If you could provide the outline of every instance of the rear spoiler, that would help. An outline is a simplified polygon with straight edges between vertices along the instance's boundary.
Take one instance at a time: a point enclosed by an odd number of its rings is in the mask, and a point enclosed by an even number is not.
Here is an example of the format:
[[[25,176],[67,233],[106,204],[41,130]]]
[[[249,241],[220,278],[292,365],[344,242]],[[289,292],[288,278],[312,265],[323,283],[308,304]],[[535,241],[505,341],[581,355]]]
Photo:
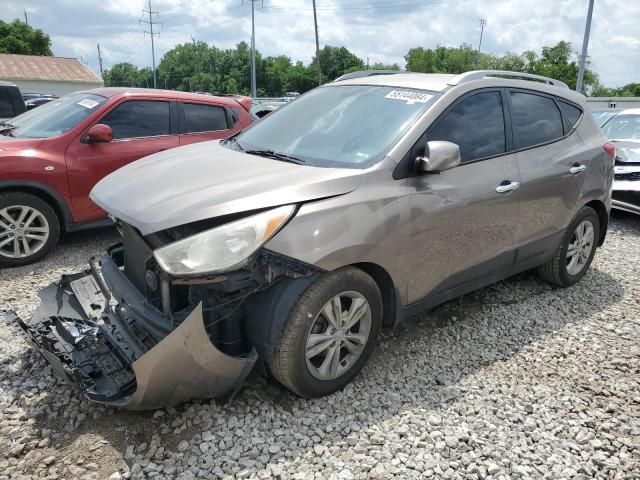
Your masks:
[[[253,101],[251,97],[247,97],[241,96],[234,99],[245,109],[245,110],[250,111]]]

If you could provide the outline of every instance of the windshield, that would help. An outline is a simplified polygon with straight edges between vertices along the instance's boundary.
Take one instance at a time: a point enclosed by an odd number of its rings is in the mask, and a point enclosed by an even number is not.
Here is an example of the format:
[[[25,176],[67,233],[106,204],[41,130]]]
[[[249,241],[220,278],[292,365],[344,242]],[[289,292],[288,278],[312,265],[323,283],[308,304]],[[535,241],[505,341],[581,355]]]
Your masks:
[[[86,93],[73,93],[45,104],[12,119],[8,123],[14,128],[10,133],[16,138],[46,138],[56,136],[68,131],[95,111],[100,106],[106,102],[107,98],[98,95]]]
[[[640,115],[624,114],[619,114],[610,119],[602,128],[603,132],[609,139],[616,140],[640,140]]]
[[[435,92],[378,86],[326,86],[307,93],[281,109],[274,112],[238,136],[236,145],[245,150],[258,151],[268,151],[297,158],[311,165],[333,167],[362,168],[378,160],[394,143],[397,138],[429,107],[436,97]]]
[[[592,113],[596,121],[600,127],[602,127],[606,121],[618,113],[618,111],[612,110],[614,111],[608,110],[596,110],[592,112]]]

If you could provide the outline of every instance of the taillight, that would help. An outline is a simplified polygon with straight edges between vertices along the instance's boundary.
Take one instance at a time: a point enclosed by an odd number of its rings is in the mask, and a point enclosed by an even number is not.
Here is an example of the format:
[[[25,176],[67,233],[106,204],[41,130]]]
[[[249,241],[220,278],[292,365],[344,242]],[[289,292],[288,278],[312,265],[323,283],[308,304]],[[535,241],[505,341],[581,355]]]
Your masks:
[[[616,153],[616,147],[614,143],[609,142],[609,143],[604,144],[603,148],[606,153],[612,160],[615,159]]]

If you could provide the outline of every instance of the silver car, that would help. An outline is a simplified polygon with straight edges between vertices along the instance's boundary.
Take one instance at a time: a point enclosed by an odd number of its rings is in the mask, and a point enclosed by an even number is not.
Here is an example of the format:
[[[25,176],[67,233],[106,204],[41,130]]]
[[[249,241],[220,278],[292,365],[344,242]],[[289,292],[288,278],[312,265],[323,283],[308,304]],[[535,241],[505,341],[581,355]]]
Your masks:
[[[403,73],[352,78],[316,88],[227,141],[196,144],[156,154],[129,165],[103,179],[93,190],[91,199],[111,214],[122,235],[122,241],[90,264],[90,271],[66,276],[40,293],[42,305],[30,321],[16,319],[47,360],[94,401],[136,408],[148,408],[229,393],[240,385],[260,357],[279,383],[303,397],[317,397],[339,390],[356,376],[372,353],[381,327],[391,327],[404,318],[517,273],[537,267],[543,279],[564,288],[574,284],[584,276],[607,232],[615,151],[588,112],[583,97],[556,80],[511,72],[476,71],[457,76]]]

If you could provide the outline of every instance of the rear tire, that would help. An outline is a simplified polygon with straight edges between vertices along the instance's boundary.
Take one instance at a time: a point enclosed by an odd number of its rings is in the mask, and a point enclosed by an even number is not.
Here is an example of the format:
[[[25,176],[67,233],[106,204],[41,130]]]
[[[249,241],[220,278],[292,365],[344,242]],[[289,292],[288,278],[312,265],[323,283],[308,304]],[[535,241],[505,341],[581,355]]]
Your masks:
[[[292,309],[282,334],[272,356],[267,361],[273,375],[281,384],[302,397],[313,398],[329,394],[344,387],[359,373],[373,351],[382,322],[382,301],[378,287],[371,277],[359,269],[352,267],[345,267],[323,275],[302,294]]]
[[[30,264],[37,261],[47,255],[57,244],[60,234],[60,224],[58,216],[52,207],[39,197],[30,194],[17,192],[12,192],[0,195],[0,267],[16,267]]]
[[[583,207],[576,215],[567,228],[552,260],[540,267],[538,271],[541,278],[550,283],[564,288],[575,284],[586,274],[593,260],[596,251],[598,239],[600,238],[600,225],[597,213],[591,207]]]

